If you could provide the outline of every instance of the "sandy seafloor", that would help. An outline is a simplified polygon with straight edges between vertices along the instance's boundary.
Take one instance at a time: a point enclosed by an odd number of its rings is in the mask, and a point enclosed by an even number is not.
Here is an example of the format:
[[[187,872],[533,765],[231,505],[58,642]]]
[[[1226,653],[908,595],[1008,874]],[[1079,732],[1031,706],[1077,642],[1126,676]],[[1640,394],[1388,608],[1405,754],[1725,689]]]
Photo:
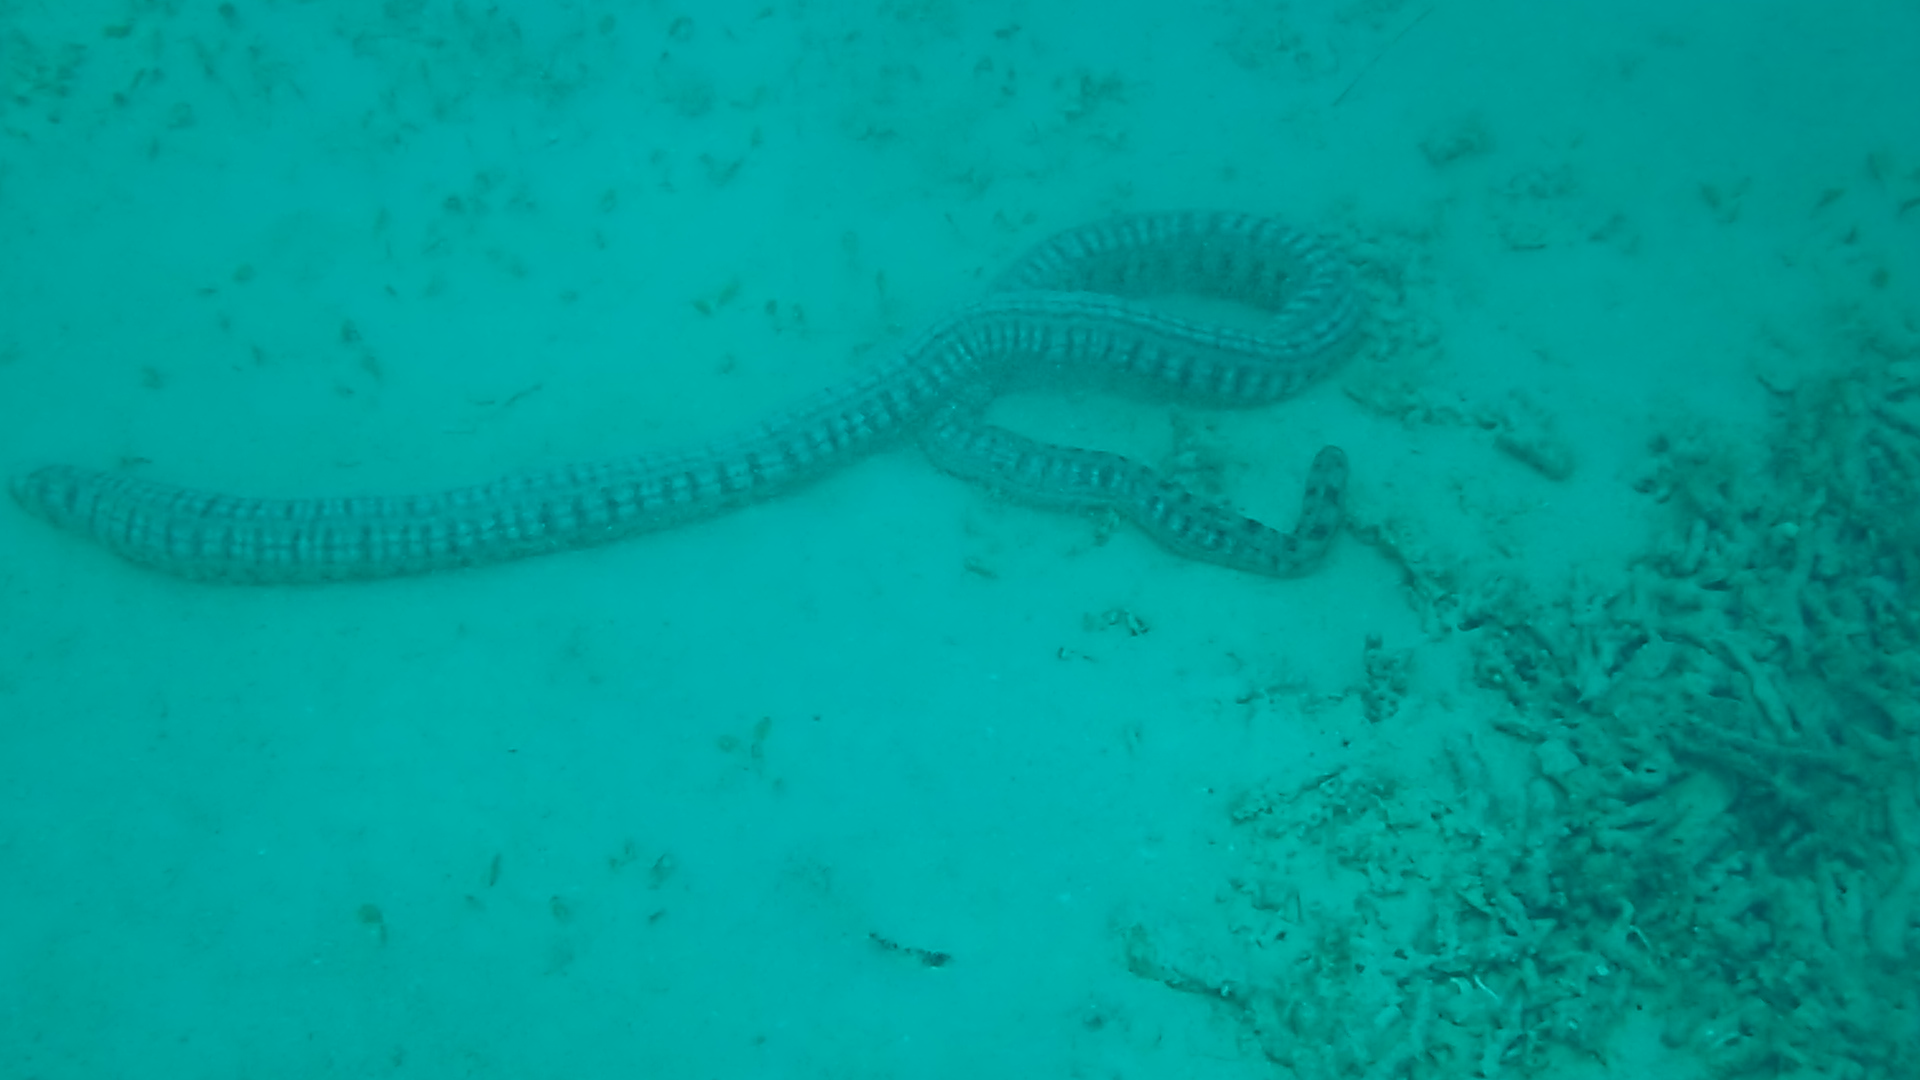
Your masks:
[[[202,586],[146,572],[0,505],[0,1074],[13,1077],[771,1077],[1914,1076],[1920,839],[1900,511],[1920,334],[1920,12],[1911,3],[979,3],[6,2],[0,12],[0,469],[68,462],[259,495],[419,490],[722,435],[877,358],[1053,230],[1130,210],[1206,207],[1274,214],[1335,238],[1374,298],[1367,351],[1293,401],[1240,412],[1080,393],[1018,395],[995,407],[1010,427],[1171,467],[1284,528],[1315,448],[1347,448],[1354,526],[1314,575],[1275,581],[1179,559],[1124,525],[1016,506],[935,471],[907,444],[735,515],[584,552],[391,583],[290,589]],[[1794,472],[1809,459],[1893,494],[1868,523],[1870,494]],[[1784,580],[1789,631],[1755,618],[1754,591]]]

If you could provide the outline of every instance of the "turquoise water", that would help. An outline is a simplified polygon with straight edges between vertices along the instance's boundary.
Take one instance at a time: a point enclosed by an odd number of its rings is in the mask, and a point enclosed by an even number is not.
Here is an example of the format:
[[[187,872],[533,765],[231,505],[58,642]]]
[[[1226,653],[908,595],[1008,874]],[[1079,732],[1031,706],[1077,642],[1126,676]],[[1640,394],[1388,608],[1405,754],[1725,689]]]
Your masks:
[[[1314,451],[1339,444],[1352,461],[1348,527],[1316,574],[1278,582],[1180,558],[1121,522],[1025,507],[940,473],[904,444],[737,514],[582,552],[398,581],[314,588],[215,588],[148,573],[18,510],[0,519],[0,1073],[9,1076],[1575,1077],[1910,1076],[1920,1061],[1920,737],[1913,602],[1920,426],[1920,16],[1907,4],[1211,4],[1198,9],[1052,4],[693,5],[251,4],[0,6],[0,470],[68,463],[237,493],[292,496],[419,491],[726,435],[877,362],[1057,230],[1127,212],[1197,206],[1275,215],[1325,237],[1351,260],[1371,308],[1368,346],[1332,376],[1277,406],[1236,410],[1054,387],[996,401],[995,421],[1045,440],[1124,453],[1265,521],[1290,522]]]

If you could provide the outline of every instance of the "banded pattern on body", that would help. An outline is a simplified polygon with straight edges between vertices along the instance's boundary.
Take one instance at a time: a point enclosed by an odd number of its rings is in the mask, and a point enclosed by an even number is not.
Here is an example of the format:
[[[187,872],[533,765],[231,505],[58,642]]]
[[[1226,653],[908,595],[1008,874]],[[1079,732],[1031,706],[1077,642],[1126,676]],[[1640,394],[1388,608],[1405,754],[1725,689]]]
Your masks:
[[[1296,575],[1317,564],[1342,523],[1342,501],[1349,468],[1345,452],[1331,445],[1320,449],[1310,467],[1299,516],[1293,532],[1283,532],[1198,496],[1146,466],[1118,454],[1047,444],[972,419],[956,408],[937,416],[920,439],[934,464],[951,473],[992,486],[1018,501],[1065,510],[1110,510],[1125,517],[1170,551],[1191,558],[1277,578]]]
[[[916,430],[940,467],[1033,501],[1074,507],[1111,506],[1179,554],[1267,574],[1294,574],[1310,566],[1337,527],[1345,455],[1323,450],[1301,525],[1284,534],[1202,500],[1126,458],[1035,443],[981,422],[977,411],[995,392],[1011,384],[1055,379],[1112,381],[1190,400],[1228,405],[1260,404],[1292,394],[1349,356],[1360,336],[1363,307],[1344,264],[1322,242],[1267,218],[1225,213],[1139,214],[1067,231],[1036,247],[1002,276],[988,296],[937,321],[874,367],[723,440],[700,446],[515,474],[482,484],[419,495],[273,499],[204,492],[114,472],[51,465],[16,479],[11,488],[21,506],[142,566],[196,580],[260,584],[372,579],[445,570],[587,546],[690,521],[773,496]],[[1148,305],[1143,298],[1174,292],[1237,301],[1267,313],[1252,330],[1175,317]]]

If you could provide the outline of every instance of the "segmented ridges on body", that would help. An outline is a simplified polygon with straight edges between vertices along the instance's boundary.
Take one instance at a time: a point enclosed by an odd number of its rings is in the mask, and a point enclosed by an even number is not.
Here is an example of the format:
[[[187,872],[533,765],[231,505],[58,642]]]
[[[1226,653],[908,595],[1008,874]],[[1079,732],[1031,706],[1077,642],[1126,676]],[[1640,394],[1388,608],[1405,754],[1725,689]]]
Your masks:
[[[935,322],[886,361],[730,438],[699,447],[553,468],[422,495],[271,499],[203,492],[120,474],[55,465],[16,479],[12,492],[22,506],[133,561],[169,573],[202,580],[273,583],[373,578],[440,570],[589,545],[684,522],[772,496],[920,426],[935,409],[961,396],[980,398],[1032,371],[1149,382],[1171,394],[1226,403],[1259,403],[1288,395],[1344,359],[1359,338],[1361,303],[1342,262],[1318,240],[1271,220],[1236,213],[1139,214],[1060,233],[1017,261],[988,297]],[[1169,289],[1204,292],[1265,307],[1273,314],[1250,331],[1175,318],[1138,302],[1138,296]]]

